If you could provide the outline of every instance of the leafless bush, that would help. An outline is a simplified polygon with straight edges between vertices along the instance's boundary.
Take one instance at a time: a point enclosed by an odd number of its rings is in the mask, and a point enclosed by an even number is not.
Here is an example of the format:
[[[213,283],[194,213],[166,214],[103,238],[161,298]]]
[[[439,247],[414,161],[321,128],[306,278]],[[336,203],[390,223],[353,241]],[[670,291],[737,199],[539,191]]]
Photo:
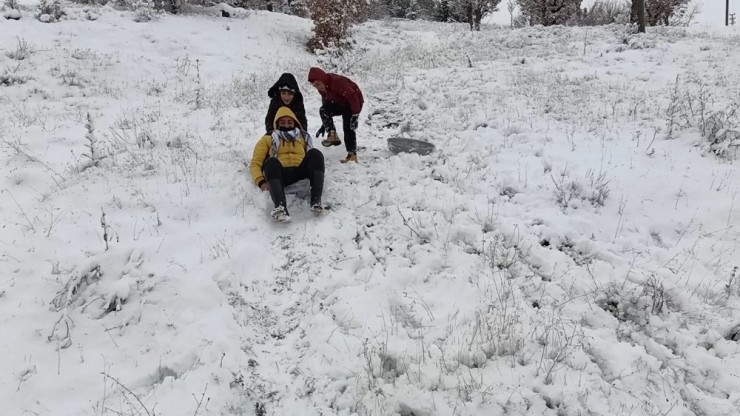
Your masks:
[[[157,19],[159,16],[157,12],[157,8],[155,2],[151,0],[136,0],[131,3],[131,7],[134,11],[134,16],[133,20],[139,23],[148,22]]]
[[[58,77],[63,85],[71,86],[76,87],[84,87],[86,83],[84,79],[77,70],[68,69],[58,74]]]
[[[16,67],[7,67],[3,69],[2,73],[0,73],[0,86],[4,86],[6,87],[16,85],[20,85],[25,83],[31,78],[27,75],[22,75],[18,73],[20,67],[19,63]]]
[[[89,285],[96,283],[102,275],[102,270],[99,264],[91,264],[89,267],[81,269],[71,276],[69,280],[65,284],[64,288],[56,294],[52,301],[53,310],[60,311],[74,304]]]
[[[34,52],[32,43],[25,40],[17,36],[17,45],[15,50],[5,53],[9,58],[20,61],[27,59]]]
[[[735,160],[740,158],[740,131],[736,130],[726,129],[713,140],[710,145],[710,150],[719,157],[728,160]]]
[[[93,51],[89,49],[82,49],[76,48],[70,53],[70,57],[77,60],[82,60],[93,59],[96,57],[96,53]]]
[[[736,295],[740,295],[740,269],[738,266],[734,266],[729,278],[728,282],[725,287],[725,290],[728,296]]]
[[[551,316],[545,326],[541,328],[537,328],[534,335],[541,349],[537,367],[537,375],[544,374],[544,380],[545,384],[552,384],[556,371],[566,365],[566,359],[576,350],[581,348],[582,342],[584,335],[582,326],[580,322],[565,321],[561,317],[555,316]]]
[[[203,108],[204,104],[204,97],[205,93],[200,75],[200,68],[199,61],[200,60],[196,59],[196,78],[195,80],[196,84],[194,102],[195,109],[199,109]]]
[[[19,6],[17,0],[5,0],[4,3],[7,8],[14,10],[18,10],[19,8]]]
[[[684,94],[684,89],[680,81],[679,76],[676,76],[669,104],[666,113],[667,138],[671,140],[674,136],[674,130],[687,128],[690,124],[690,114],[688,106],[690,105],[686,98],[686,94]]]
[[[707,116],[703,123],[700,124],[700,129],[709,144],[709,150],[716,155],[721,158],[729,160],[734,160],[740,157],[740,113],[737,106],[731,106],[725,111],[714,112]]]
[[[87,162],[81,166],[81,170],[83,171],[91,167],[95,167],[99,166],[100,161],[106,157],[101,151],[98,138],[95,133],[95,127],[91,116],[88,112],[85,127],[87,131],[85,137],[87,141],[85,145],[87,148],[87,152],[81,155],[87,159]]]
[[[589,194],[587,197],[588,201],[594,206],[604,206],[605,202],[608,197],[610,192],[609,183],[609,179],[607,179],[606,174],[602,172],[597,175],[593,170],[589,170],[586,175],[586,179],[588,180]]]
[[[502,235],[496,235],[493,240],[488,245],[486,251],[487,261],[492,272],[496,274],[503,273],[506,279],[513,279],[521,276],[522,272],[522,268],[528,253],[527,248],[523,247],[518,235],[514,235],[509,238],[507,238]]]
[[[523,276],[526,265],[525,261],[529,253],[529,248],[523,245],[519,234],[516,230],[510,237],[498,233],[485,249],[486,261],[491,276],[483,289],[490,301],[487,313],[479,312],[470,343],[466,346],[467,350],[474,351],[474,340],[478,337],[481,345],[488,355],[512,356],[512,362],[519,351],[524,341],[521,331],[521,323],[518,318],[521,312],[517,300],[517,279]],[[472,360],[480,365],[480,359]]]
[[[564,210],[577,201],[586,201],[595,207],[602,207],[610,194],[609,181],[605,172],[597,173],[592,170],[588,170],[584,178],[577,178],[571,179],[566,166],[557,179],[551,173],[551,178],[555,186],[554,194],[557,204]]]
[[[620,285],[613,284],[607,287],[604,292],[604,297],[596,302],[600,307],[622,322],[631,322],[639,326],[643,326],[648,323],[650,315],[657,315],[662,314],[670,301],[666,290],[662,282],[660,282],[656,276],[652,275],[640,283],[639,287],[630,289]]]
[[[583,192],[583,186],[575,180],[569,180],[568,175],[567,166],[558,177],[557,181],[551,173],[551,178],[555,186],[554,195],[559,206],[564,210],[570,206],[571,202],[582,198]]]

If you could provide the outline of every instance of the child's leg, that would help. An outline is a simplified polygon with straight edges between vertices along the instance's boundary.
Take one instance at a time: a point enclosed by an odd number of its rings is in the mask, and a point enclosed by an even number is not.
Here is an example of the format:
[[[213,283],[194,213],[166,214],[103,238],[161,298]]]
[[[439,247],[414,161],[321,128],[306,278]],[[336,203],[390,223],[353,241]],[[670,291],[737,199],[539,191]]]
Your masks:
[[[275,206],[274,208],[283,207],[287,214],[287,207],[286,198],[283,186],[283,169],[282,165],[278,159],[274,157],[270,157],[265,161],[263,169],[266,180],[269,186],[269,192]]]
[[[308,178],[311,185],[311,205],[321,204],[321,199],[323,191],[323,187],[325,167],[323,154],[316,148],[308,150],[308,151],[299,168],[303,178]]]

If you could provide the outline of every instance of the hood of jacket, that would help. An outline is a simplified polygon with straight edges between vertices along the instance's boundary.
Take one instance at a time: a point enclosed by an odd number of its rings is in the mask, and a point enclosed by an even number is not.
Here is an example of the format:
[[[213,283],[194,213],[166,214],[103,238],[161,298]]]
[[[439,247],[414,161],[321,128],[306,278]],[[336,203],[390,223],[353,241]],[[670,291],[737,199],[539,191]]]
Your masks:
[[[278,120],[283,117],[289,117],[293,119],[296,125],[299,129],[303,130],[303,126],[301,124],[298,120],[293,111],[289,107],[283,106],[277,110],[275,117],[273,121],[273,128],[278,131]]]
[[[275,84],[268,90],[268,96],[271,98],[277,97],[279,94],[279,87],[287,86],[295,91],[295,95],[302,95],[296,79],[293,74],[289,73],[283,73],[279,78]]]
[[[308,81],[312,83],[313,82],[318,80],[323,82],[328,85],[329,83],[329,77],[327,73],[321,69],[317,67],[313,67],[309,69],[308,77]]]

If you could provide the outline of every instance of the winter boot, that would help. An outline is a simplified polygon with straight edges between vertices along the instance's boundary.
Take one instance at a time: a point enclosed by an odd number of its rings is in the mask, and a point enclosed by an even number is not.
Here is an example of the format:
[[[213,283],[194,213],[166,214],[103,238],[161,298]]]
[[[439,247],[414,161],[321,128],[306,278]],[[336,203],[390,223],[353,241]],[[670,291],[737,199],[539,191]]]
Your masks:
[[[333,130],[328,132],[327,137],[326,139],[321,142],[324,147],[337,146],[341,145],[342,143],[337,134],[336,131]]]
[[[317,214],[322,213],[325,209],[321,202],[322,193],[323,193],[324,171],[314,171],[311,175],[311,211]]]
[[[274,221],[278,223],[286,223],[291,221],[291,219],[286,210],[283,206],[278,206],[271,212],[271,216]]]
[[[273,202],[276,207],[283,207],[284,210],[287,205],[287,203],[284,189],[280,180],[278,179],[273,179],[268,182],[269,184],[269,191],[271,198]]]
[[[346,158],[340,160],[341,163],[355,162],[356,163],[359,161],[355,152],[349,152],[346,157]]]
[[[327,211],[327,207],[326,207],[320,203],[319,203],[312,204],[311,209],[311,210],[314,214],[318,215],[322,214]]]

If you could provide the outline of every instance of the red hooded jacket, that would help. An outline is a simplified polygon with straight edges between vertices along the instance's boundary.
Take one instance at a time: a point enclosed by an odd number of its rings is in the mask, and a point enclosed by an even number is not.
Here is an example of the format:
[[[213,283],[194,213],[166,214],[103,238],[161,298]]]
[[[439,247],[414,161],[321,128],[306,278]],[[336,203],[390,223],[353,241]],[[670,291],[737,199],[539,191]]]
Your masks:
[[[352,115],[360,114],[364,101],[362,93],[359,87],[351,80],[338,74],[328,73],[317,67],[313,67],[309,69],[308,79],[309,83],[318,80],[324,82],[327,87],[326,93],[322,93],[322,104],[336,104],[344,107],[348,107]]]

